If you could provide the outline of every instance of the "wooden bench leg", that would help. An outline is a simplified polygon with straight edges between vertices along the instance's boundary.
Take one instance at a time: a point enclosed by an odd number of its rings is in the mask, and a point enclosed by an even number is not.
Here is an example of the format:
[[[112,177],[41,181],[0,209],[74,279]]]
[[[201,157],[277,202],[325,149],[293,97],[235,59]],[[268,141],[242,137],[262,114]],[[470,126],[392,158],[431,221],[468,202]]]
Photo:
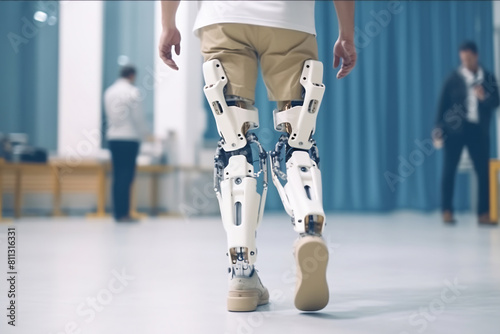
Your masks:
[[[489,188],[490,194],[490,217],[491,221],[497,223],[498,221],[498,171],[496,162],[490,162],[489,171],[490,175],[489,180],[490,184]]]
[[[137,197],[136,193],[137,181],[138,177],[136,175],[136,178],[131,186],[130,201],[130,209],[129,213],[130,217],[134,218],[135,219],[141,219],[146,218],[149,216],[148,215],[141,212],[137,211]]]
[[[157,216],[158,214],[158,187],[159,177],[158,173],[154,172],[151,175],[151,185],[150,183],[151,189],[151,214]]]
[[[52,215],[55,216],[62,216],[61,205],[61,183],[59,178],[59,174],[60,172],[59,167],[53,166],[52,170],[53,184],[53,208]]]
[[[136,181],[134,180],[130,188],[130,193],[129,204],[130,202],[129,216],[134,218],[138,218],[139,215],[137,211],[137,207],[135,190],[136,186]],[[137,174],[136,177],[137,179]]]
[[[14,198],[14,216],[15,218],[19,218],[21,217],[22,209],[22,184],[21,186],[22,178],[22,172],[20,168],[18,167],[15,172],[15,177]]]
[[[106,166],[101,166],[97,169],[98,183],[96,191],[97,203],[97,210],[95,213],[91,213],[87,214],[87,218],[102,218],[107,217],[105,210],[106,204]]]

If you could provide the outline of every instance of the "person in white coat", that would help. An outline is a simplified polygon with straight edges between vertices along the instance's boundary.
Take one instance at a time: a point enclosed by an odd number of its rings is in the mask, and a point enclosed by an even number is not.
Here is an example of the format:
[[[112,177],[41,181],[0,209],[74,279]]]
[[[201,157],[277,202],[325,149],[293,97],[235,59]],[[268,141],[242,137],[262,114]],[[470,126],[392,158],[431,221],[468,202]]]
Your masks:
[[[129,214],[130,210],[130,193],[135,174],[136,161],[141,141],[146,137],[149,132],[145,123],[145,119],[141,104],[140,90],[134,84],[136,77],[136,69],[132,66],[126,66],[121,69],[120,76],[104,93],[104,98],[105,112],[107,120],[107,129],[106,133],[112,160],[113,181],[112,186],[113,216],[117,222],[133,221]]]

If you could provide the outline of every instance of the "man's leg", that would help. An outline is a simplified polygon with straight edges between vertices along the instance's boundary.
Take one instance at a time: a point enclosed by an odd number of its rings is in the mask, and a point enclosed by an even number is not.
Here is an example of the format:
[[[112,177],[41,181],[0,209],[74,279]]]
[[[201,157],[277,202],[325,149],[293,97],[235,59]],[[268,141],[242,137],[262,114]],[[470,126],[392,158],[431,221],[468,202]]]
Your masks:
[[[201,50],[205,61],[203,68],[205,83],[204,91],[216,121],[218,132],[221,138],[215,156],[215,189],[219,203],[222,220],[227,236],[227,253],[229,264],[229,289],[227,305],[229,311],[254,311],[258,305],[267,304],[270,294],[262,284],[254,267],[257,255],[256,240],[256,230],[262,217],[267,189],[267,176],[266,153],[250,130],[258,127],[258,111],[253,106],[258,64],[257,55],[251,46],[256,36],[251,26],[242,24],[217,24],[202,28],[200,32]],[[254,161],[259,161],[258,170],[254,168]],[[262,186],[258,185],[257,179],[262,177]]]
[[[123,172],[123,211],[126,217],[130,215],[130,207],[131,195],[132,187],[134,179],[136,167],[136,161],[138,153],[139,147],[139,142],[133,141],[124,142],[126,146],[125,147],[126,152],[124,153]]]
[[[294,254],[297,266],[297,278],[295,298],[295,306],[302,311],[312,311],[322,309],[329,301],[329,292],[326,277],[326,271],[328,260],[328,250],[323,238],[321,237],[325,220],[322,202],[321,175],[319,168],[319,159],[317,147],[312,137],[315,128],[317,116],[325,88],[322,82],[323,70],[322,63],[318,61],[316,40],[314,35],[292,30],[262,27],[261,36],[266,36],[259,44],[262,71],[270,99],[278,102],[278,108],[274,113],[275,129],[284,132],[271,155],[273,180],[277,188],[287,213],[291,216],[295,231],[299,233],[299,237],[295,244]],[[281,166],[281,162],[285,162],[285,166]]]
[[[114,219],[117,220],[121,218],[128,213],[124,211],[123,202],[123,193],[124,189],[123,184],[123,174],[124,156],[125,152],[122,146],[123,142],[116,140],[110,140],[109,145],[111,153],[112,161],[112,173],[113,177],[112,182],[112,191],[113,213]]]
[[[477,213],[480,218],[483,216],[489,221],[489,144],[489,136],[481,133],[481,130],[478,125],[472,127],[470,134],[467,139],[467,146],[476,172],[478,183],[478,211]]]
[[[441,187],[441,205],[444,219],[448,222],[452,222],[453,206],[453,198],[456,170],[460,159],[464,144],[464,137],[468,134],[450,134],[447,138],[444,144],[444,160]]]
[[[127,186],[128,182],[127,171],[127,153],[126,142],[122,140],[109,140],[109,147],[111,151],[111,156],[113,171],[113,182],[112,186],[113,200],[113,217],[117,220],[127,216],[128,214],[126,202],[127,202]]]
[[[228,311],[253,311],[259,306],[269,302],[269,294],[267,290],[262,284],[254,267],[257,255],[257,250],[255,240],[257,228],[262,218],[267,190],[267,155],[254,134],[248,131],[258,127],[258,111],[253,106],[253,101],[234,95],[229,97],[224,95],[224,89],[231,77],[231,73],[226,73],[221,62],[215,58],[204,63],[203,70],[206,84],[204,91],[216,121],[218,131],[221,137],[215,156],[215,190],[219,203],[223,224],[227,234],[227,254],[229,262],[229,291],[227,301]],[[259,161],[259,170],[254,170],[252,144],[257,148],[256,160]],[[263,179],[262,194],[259,194],[257,180],[261,174]]]
[[[329,291],[326,276],[326,270],[329,256],[327,247],[322,236],[325,219],[322,201],[321,173],[319,167],[319,156],[316,144],[312,137],[315,129],[316,119],[321,103],[325,88],[322,82],[323,67],[321,62],[314,60],[307,60],[303,65],[300,82],[304,89],[304,100],[299,102],[285,101],[278,102],[278,108],[274,113],[275,129],[286,133],[280,137],[275,150],[271,154],[273,181],[277,188],[287,213],[291,216],[295,231],[299,233],[299,238],[295,244],[295,257],[297,265],[297,283],[294,303],[297,308],[304,311],[313,311],[322,309],[327,305],[329,298]],[[286,170],[285,174],[280,162],[285,160]]]

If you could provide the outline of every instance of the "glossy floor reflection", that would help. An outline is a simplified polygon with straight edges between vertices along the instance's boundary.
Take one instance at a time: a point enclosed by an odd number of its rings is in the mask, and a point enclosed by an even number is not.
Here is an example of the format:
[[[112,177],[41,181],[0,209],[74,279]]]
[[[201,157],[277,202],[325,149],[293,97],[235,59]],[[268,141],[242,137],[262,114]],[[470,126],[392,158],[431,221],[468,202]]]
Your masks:
[[[293,308],[294,266],[291,251],[295,235],[287,217],[283,215],[266,215],[259,229],[259,274],[271,293],[272,302],[253,313],[228,313],[225,309],[226,279],[225,234],[218,218],[152,219],[136,224],[117,225],[109,220],[95,221],[76,218],[44,219],[23,219],[16,222],[18,243],[18,272],[17,327],[6,326],[7,284],[3,277],[0,281],[0,333],[58,334],[65,333],[112,334],[145,333],[214,333],[221,334],[282,333],[367,333],[371,334],[464,333],[499,334],[500,323],[500,227],[478,227],[472,215],[461,215],[456,226],[443,226],[437,214],[398,213],[387,215],[330,215],[325,237],[331,252],[331,260],[328,271],[331,292],[330,303],[322,312],[303,314]],[[2,223],[0,227],[0,265],[2,277],[6,276],[6,233],[8,224]]]

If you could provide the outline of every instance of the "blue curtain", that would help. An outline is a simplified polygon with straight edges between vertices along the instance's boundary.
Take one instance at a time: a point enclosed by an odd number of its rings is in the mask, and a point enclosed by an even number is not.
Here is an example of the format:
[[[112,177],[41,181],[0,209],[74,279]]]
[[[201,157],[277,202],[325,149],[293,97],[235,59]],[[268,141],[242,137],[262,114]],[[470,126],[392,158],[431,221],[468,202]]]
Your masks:
[[[144,84],[145,77],[152,75],[154,72],[154,52],[157,41],[154,40],[154,9],[155,3],[152,1],[104,1],[103,62],[103,92],[118,78],[120,67],[124,64],[119,64],[119,56],[126,65],[130,64],[135,66],[137,70],[137,76],[136,80],[137,86],[141,88],[141,93],[144,98],[142,104],[148,121],[151,128],[153,128],[154,116],[154,90],[150,83]],[[105,119],[104,110],[103,108],[103,119]]]
[[[438,96],[445,77],[459,65],[457,48],[464,39],[473,39],[479,44],[481,62],[486,69],[494,70],[492,2],[488,1],[357,1],[356,6],[356,42],[359,57],[357,67],[349,77],[340,81],[335,78],[336,70],[332,69],[332,50],[338,34],[337,22],[332,1],[316,1],[316,22],[320,59],[324,64],[324,82],[327,88],[320,112],[315,136],[320,150],[325,209],[341,211],[386,211],[399,209],[436,210],[439,206],[442,151],[432,151],[430,141]],[[268,101],[264,84],[259,78],[256,105],[260,111],[261,128],[256,132],[268,151],[279,136],[273,133],[272,116],[274,104]],[[467,209],[470,205],[468,176],[458,175],[455,200],[457,209]],[[267,203],[269,209],[281,209],[281,201],[272,186]],[[206,134],[217,135],[213,120]],[[493,135],[492,142],[494,147],[496,142]]]
[[[46,2],[24,1],[0,1],[0,132],[6,133],[19,132],[28,134],[30,144],[54,150],[57,148],[57,119],[58,115],[57,104],[58,82],[58,2],[54,1]],[[43,22],[34,21],[34,15],[38,10],[47,14],[47,20]]]

